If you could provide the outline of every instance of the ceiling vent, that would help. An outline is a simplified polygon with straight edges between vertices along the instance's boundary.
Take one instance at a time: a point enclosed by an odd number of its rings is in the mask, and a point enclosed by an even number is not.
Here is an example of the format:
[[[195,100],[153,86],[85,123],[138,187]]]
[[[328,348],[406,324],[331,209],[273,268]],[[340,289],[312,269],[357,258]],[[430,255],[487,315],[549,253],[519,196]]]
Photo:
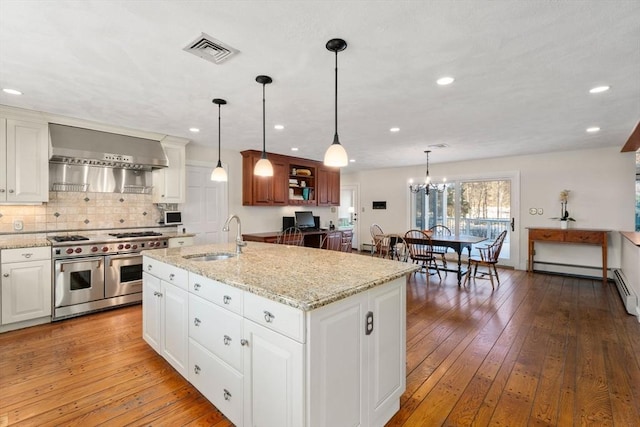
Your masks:
[[[444,143],[437,143],[439,144],[434,144],[428,145],[428,148],[445,148],[449,147],[449,145]]]
[[[238,50],[233,48],[210,36],[205,33],[200,33],[202,34],[182,49],[199,57],[216,64],[221,64],[239,52]]]

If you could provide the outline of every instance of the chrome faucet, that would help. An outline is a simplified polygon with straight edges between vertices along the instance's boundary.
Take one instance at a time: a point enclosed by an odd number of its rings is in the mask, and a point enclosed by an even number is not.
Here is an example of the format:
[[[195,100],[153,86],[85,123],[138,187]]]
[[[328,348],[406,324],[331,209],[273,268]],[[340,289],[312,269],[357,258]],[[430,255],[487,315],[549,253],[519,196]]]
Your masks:
[[[229,216],[224,225],[222,231],[227,232],[229,231],[229,225],[231,220],[235,218],[237,222],[236,248],[236,253],[241,255],[242,251],[242,247],[247,246],[247,243],[242,240],[241,224],[240,218],[236,215]]]

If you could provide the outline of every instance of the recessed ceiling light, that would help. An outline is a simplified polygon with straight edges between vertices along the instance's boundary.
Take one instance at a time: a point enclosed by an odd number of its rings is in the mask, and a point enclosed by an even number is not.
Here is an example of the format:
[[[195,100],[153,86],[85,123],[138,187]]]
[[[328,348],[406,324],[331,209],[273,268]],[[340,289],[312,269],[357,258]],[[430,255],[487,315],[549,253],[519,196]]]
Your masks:
[[[22,92],[19,91],[14,89],[7,88],[3,88],[3,91],[8,94],[17,95],[22,95]]]
[[[279,130],[283,130],[284,128],[284,126],[282,125],[276,124],[275,126],[274,124],[274,129]]]
[[[357,161],[355,159],[351,159],[350,158],[349,162],[353,163]]]
[[[455,79],[452,77],[442,77],[437,80],[437,84],[440,85],[448,85],[454,82]]]
[[[298,151],[298,148],[297,147],[293,147],[292,146],[291,151]]]
[[[391,133],[392,132],[399,132],[400,130],[400,128],[398,127],[393,127],[389,129]]]
[[[200,129],[193,127],[188,129],[190,130],[189,131],[193,133],[197,133],[201,130]]]
[[[600,128],[598,127],[590,127],[585,130],[590,133],[594,133],[600,131]]]
[[[605,86],[600,86],[594,87],[588,91],[590,92],[588,93],[601,93],[609,90],[610,88],[610,86],[603,85]]]

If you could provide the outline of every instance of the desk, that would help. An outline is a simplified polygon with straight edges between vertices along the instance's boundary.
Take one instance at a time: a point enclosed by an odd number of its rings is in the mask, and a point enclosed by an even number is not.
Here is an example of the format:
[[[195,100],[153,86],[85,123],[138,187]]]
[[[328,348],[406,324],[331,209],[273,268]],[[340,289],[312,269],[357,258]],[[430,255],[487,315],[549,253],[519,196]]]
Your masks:
[[[533,242],[538,241],[554,243],[562,243],[581,244],[600,245],[602,253],[602,271],[603,283],[607,284],[607,233],[611,230],[585,229],[571,229],[549,228],[528,228],[528,256],[527,271],[532,272],[533,270],[535,250]]]
[[[457,265],[457,270],[450,269],[446,269],[446,271],[452,271],[457,273],[458,285],[459,287],[461,284],[462,273],[461,252],[466,248],[470,257],[470,254],[472,245],[487,240],[487,238],[483,237],[464,235],[453,235],[449,236],[433,236],[430,243],[434,246],[442,246],[451,248],[458,254]],[[412,241],[419,240],[421,239],[412,239]]]

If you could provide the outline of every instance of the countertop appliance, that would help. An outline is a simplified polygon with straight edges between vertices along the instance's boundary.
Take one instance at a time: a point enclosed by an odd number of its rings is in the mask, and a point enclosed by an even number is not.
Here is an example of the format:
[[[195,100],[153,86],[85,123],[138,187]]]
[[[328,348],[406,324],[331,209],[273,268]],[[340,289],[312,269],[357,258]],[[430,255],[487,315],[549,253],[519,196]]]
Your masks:
[[[168,247],[168,237],[156,232],[125,232],[99,236],[63,235],[50,237],[52,248],[54,290],[53,307],[53,321],[86,313],[140,302],[142,298],[142,257],[140,251],[149,249],[164,248]]]

